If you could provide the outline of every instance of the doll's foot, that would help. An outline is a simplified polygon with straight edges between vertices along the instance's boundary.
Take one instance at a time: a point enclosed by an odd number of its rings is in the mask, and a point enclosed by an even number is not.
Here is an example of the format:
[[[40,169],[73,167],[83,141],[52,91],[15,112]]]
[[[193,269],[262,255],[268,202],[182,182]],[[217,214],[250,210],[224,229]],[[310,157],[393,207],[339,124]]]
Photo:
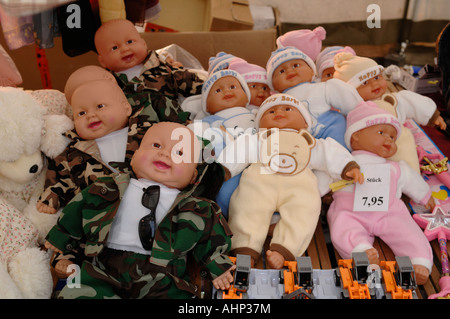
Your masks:
[[[427,268],[425,266],[421,265],[413,265],[414,271],[415,271],[416,281],[417,285],[422,285],[426,283],[428,281],[429,277],[429,272]]]
[[[266,256],[268,268],[275,269],[281,269],[284,265],[285,258],[279,253],[276,251],[267,250],[266,252]]]
[[[369,260],[369,264],[375,264],[380,265],[378,252],[375,248],[371,248],[365,251],[367,255]]]

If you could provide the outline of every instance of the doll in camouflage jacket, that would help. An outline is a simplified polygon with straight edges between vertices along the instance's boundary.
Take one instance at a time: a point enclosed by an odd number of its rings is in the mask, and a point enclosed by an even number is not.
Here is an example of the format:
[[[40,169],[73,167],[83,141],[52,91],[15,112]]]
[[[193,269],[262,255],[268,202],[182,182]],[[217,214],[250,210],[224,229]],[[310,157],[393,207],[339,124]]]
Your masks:
[[[60,293],[60,298],[190,298],[198,295],[199,291],[193,283],[187,270],[192,263],[199,265],[210,274],[214,286],[218,289],[228,288],[232,278],[230,271],[234,266],[226,254],[231,246],[231,233],[217,203],[209,199],[214,197],[222,182],[223,168],[218,164],[196,164],[200,147],[193,132],[181,124],[166,122],[153,125],[148,131],[130,163],[134,173],[116,173],[110,176],[98,179],[74,198],[65,208],[57,224],[48,234],[46,247],[57,251],[68,252],[82,240],[85,244],[84,255],[94,259],[91,263],[87,258],[83,261],[76,282],[80,284],[78,288],[67,285]],[[174,138],[175,129],[182,133]]]
[[[113,162],[129,162],[145,132],[152,124],[145,108],[139,113],[132,114],[131,106],[112,75],[101,67],[95,66],[87,66],[79,69],[70,76],[66,83],[64,94],[71,107],[73,115],[75,130],[67,131],[64,135],[70,139],[70,143],[62,153],[53,159],[49,159],[44,189],[37,205],[38,210],[43,213],[54,213],[60,208],[64,207],[77,193],[100,177],[110,175],[114,170],[108,163]]]
[[[196,74],[185,69],[176,67],[168,63],[153,50],[148,50],[147,44],[136,29],[133,23],[125,19],[116,19],[104,23],[97,31],[95,37],[95,44],[100,64],[106,69],[112,72],[134,110],[138,110],[143,107],[150,106],[152,111],[151,120],[156,122],[163,121],[171,121],[186,124],[190,114],[182,110],[178,101],[179,94],[184,97],[200,94],[203,82]]]

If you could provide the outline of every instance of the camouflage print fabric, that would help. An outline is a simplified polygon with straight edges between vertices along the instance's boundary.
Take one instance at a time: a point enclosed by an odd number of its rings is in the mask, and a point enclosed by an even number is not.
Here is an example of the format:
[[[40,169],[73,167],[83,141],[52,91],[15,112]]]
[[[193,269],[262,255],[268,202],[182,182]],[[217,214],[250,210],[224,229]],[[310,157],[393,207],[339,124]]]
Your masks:
[[[103,254],[111,255],[111,249],[104,249],[108,234],[119,204],[128,184],[130,175],[123,173],[97,179],[93,184],[82,191],[65,207],[59,220],[49,233],[47,239],[50,243],[67,253],[81,242],[85,242],[85,256],[95,258],[95,267],[88,261],[83,262],[80,280],[83,288],[73,289],[68,288],[61,291],[60,298],[98,298],[119,296],[127,298],[131,297],[162,298],[186,298],[196,295],[198,289],[192,284],[187,271],[189,261],[194,262],[210,274],[210,279],[214,279],[233,265],[227,255],[231,245],[231,232],[217,204],[211,200],[193,195],[199,193],[198,187],[207,175],[209,165],[203,164],[199,167],[199,175],[196,182],[179,193],[167,214],[157,228],[150,258],[143,259],[137,254],[131,253],[121,262],[109,263]]]
[[[139,77],[128,79],[125,74],[115,74],[118,83],[133,108],[133,112],[142,112],[149,117],[150,121],[156,122],[165,121],[177,122],[182,124],[186,123],[189,117],[189,113],[182,110],[178,102],[179,95],[186,97],[193,95],[201,94],[201,88],[204,82],[197,75],[183,68],[176,68],[162,61],[155,51],[149,51],[149,54],[144,64],[144,70]]]
[[[56,209],[63,207],[77,194],[83,189],[94,182],[97,177],[104,177],[112,174],[112,170],[101,160],[101,155],[95,140],[84,140],[80,138],[74,130],[64,133],[71,141],[64,151],[59,155],[53,159],[48,159],[48,166],[44,188],[40,198],[44,203]],[[138,147],[146,131],[152,124],[146,115],[137,115],[130,118],[129,123],[128,138],[126,152],[125,165],[128,165],[135,151]]]

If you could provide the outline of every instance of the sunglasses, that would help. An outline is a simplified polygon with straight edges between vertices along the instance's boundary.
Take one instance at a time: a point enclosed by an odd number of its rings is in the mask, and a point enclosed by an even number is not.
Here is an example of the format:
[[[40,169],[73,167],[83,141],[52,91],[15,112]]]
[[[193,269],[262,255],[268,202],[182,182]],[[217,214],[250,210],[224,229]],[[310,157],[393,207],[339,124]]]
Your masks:
[[[143,189],[144,193],[141,201],[142,205],[150,210],[150,213],[141,218],[139,222],[138,229],[139,237],[142,245],[145,250],[151,250],[155,234],[156,228],[156,208],[159,201],[160,193],[160,187],[157,185],[152,185],[147,188]]]

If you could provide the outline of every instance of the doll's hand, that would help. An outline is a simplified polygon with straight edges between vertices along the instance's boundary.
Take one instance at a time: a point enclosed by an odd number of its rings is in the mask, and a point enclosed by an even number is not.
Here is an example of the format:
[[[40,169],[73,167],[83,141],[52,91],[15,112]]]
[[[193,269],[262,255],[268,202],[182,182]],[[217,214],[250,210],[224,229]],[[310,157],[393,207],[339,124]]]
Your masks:
[[[236,268],[236,265],[234,265],[231,267],[225,272],[221,275],[216,278],[212,281],[214,287],[219,290],[224,290],[230,288],[231,285],[230,284],[233,280],[233,276],[230,272]]]
[[[58,261],[55,266],[55,272],[59,279],[60,278],[66,278],[70,275],[72,275],[75,271],[75,269],[72,269],[72,271],[68,272],[68,267],[73,264],[75,264],[73,262],[67,259],[62,259]]]
[[[439,127],[442,130],[446,130],[447,126],[447,124],[444,119],[440,116],[438,116],[438,118],[434,121],[434,125]]]
[[[58,253],[62,253],[62,251],[56,247],[51,244],[50,242],[46,241],[44,245],[46,249],[50,249]]]
[[[55,208],[51,207],[50,206],[45,204],[41,201],[38,201],[36,205],[37,210],[42,213],[50,214],[54,214],[58,211]]]
[[[355,183],[357,182],[361,184],[364,182],[364,177],[362,173],[361,173],[359,168],[353,168],[344,174],[348,177],[352,179]]]
[[[435,207],[435,205],[436,205],[433,197],[431,196],[426,205],[425,204],[425,208],[431,210],[429,211],[433,211]]]

